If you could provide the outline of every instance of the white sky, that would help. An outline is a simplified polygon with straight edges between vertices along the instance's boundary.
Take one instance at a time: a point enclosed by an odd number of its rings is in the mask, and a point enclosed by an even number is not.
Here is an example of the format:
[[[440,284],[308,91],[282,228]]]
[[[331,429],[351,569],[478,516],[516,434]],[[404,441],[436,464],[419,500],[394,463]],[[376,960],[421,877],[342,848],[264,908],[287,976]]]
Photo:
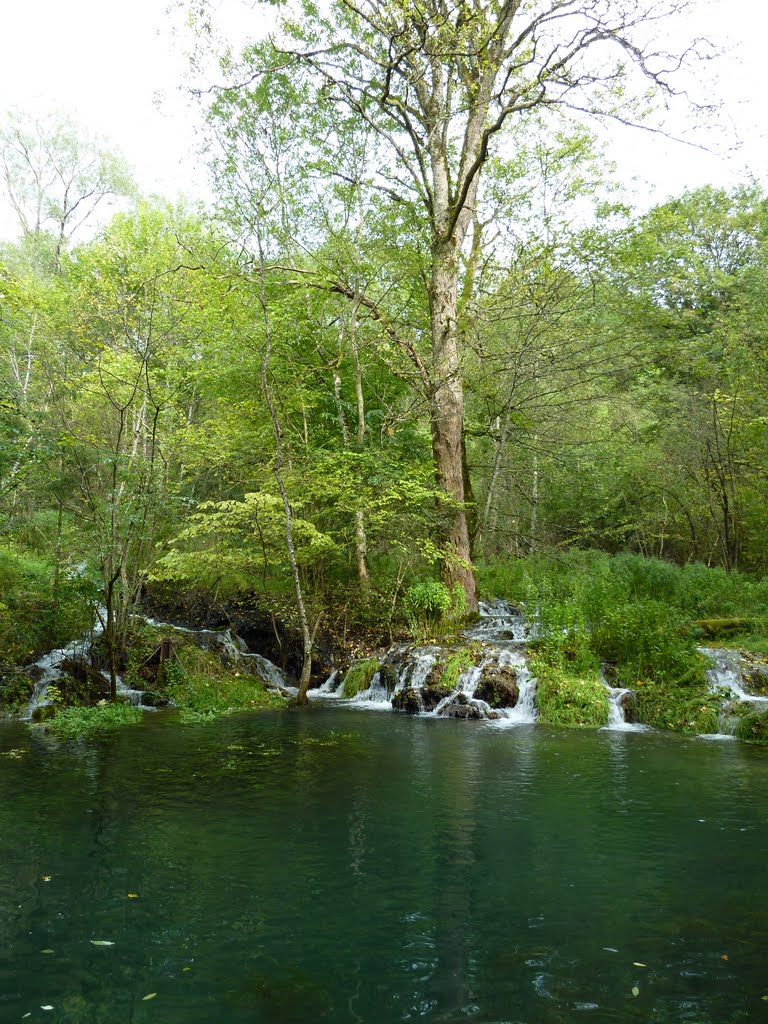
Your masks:
[[[0,29],[0,116],[11,106],[37,113],[59,110],[72,114],[86,129],[105,135],[127,156],[142,190],[174,197],[180,193],[204,196],[206,175],[201,159],[195,156],[197,111],[186,99],[181,86],[186,67],[180,41],[170,29],[180,19],[166,14],[167,0],[4,0]],[[735,51],[717,62],[720,85],[710,88],[724,100],[724,120],[732,121],[741,146],[733,153],[734,135],[701,131],[696,139],[722,152],[714,156],[634,130],[616,128],[611,149],[625,181],[639,175],[642,195],[656,201],[700,184],[730,185],[750,174],[768,184],[768,136],[765,111],[766,39],[768,32],[768,4],[763,0],[712,0],[690,28],[691,34],[706,35],[722,48],[729,42]],[[260,30],[259,15],[245,0],[218,0],[229,37],[240,41]],[[7,213],[0,207],[0,236],[8,236],[13,229]]]

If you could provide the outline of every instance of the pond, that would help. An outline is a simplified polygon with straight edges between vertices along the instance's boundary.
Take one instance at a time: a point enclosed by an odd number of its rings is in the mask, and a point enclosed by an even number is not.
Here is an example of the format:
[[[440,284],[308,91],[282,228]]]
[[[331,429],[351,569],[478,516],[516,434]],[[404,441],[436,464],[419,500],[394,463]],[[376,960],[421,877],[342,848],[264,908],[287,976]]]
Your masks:
[[[400,1021],[559,1024],[576,1021],[717,1024],[768,1020],[766,861],[768,850],[768,751],[739,744],[648,733],[561,730],[407,717],[360,709],[315,706],[306,711],[234,717],[206,725],[182,726],[169,713],[148,714],[143,724],[98,741],[58,743],[17,723],[0,726],[0,1019],[86,1024],[277,1024],[326,1020],[339,1024],[387,1024]]]

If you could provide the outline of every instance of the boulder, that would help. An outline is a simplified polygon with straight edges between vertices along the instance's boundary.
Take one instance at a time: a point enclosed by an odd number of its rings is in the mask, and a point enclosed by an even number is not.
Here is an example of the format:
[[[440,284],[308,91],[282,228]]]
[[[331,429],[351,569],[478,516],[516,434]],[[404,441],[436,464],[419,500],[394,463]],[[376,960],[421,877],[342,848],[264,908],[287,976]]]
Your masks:
[[[484,671],[474,691],[475,697],[486,702],[492,708],[510,708],[516,705],[519,695],[519,689],[515,669],[496,666]]]
[[[392,706],[394,710],[403,711],[410,714],[417,714],[423,711],[419,692],[411,687],[405,687],[394,694],[392,698]]]
[[[480,709],[469,701],[469,699],[465,693],[460,692],[455,695],[453,699],[442,708],[440,712],[441,716],[459,719],[478,719],[482,716]]]
[[[397,672],[392,665],[386,664],[382,664],[379,668],[379,679],[380,683],[385,689],[388,695],[393,693],[399,681],[399,677]]]
[[[441,685],[426,685],[421,688],[420,692],[423,705],[425,711],[433,711],[440,703],[444,699],[449,696],[451,692],[448,688]]]

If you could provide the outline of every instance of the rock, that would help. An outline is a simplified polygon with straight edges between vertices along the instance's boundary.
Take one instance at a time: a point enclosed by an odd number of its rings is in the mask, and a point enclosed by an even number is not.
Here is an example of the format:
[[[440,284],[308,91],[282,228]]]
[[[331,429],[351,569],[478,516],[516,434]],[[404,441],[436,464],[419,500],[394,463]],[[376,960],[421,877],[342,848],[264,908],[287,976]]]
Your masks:
[[[411,687],[406,687],[396,692],[392,698],[392,706],[394,710],[404,711],[410,714],[419,714],[422,710],[422,706],[419,692]]]
[[[625,722],[629,724],[635,724],[639,722],[639,715],[636,695],[634,691],[629,691],[620,698],[619,704],[624,714]]]
[[[451,701],[444,706],[440,712],[441,716],[459,719],[478,719],[482,717],[480,709],[471,703],[467,695],[462,692],[458,692]]]
[[[519,695],[519,688],[515,670],[507,667],[491,667],[482,673],[479,683],[475,686],[474,697],[484,701],[493,708],[510,708],[516,706]]]
[[[169,706],[170,702],[167,697],[156,691],[147,690],[142,692],[141,705],[148,707],[165,707]]]
[[[56,709],[53,704],[37,706],[32,712],[31,720],[35,722],[42,722],[50,719],[54,717],[56,713]]]
[[[399,677],[397,672],[391,665],[383,664],[379,668],[379,679],[380,683],[385,689],[388,695],[392,694],[396,687],[399,681]]]
[[[426,685],[420,690],[423,706],[425,711],[433,711],[440,703],[444,699],[449,696],[451,692],[448,688],[441,685]]]

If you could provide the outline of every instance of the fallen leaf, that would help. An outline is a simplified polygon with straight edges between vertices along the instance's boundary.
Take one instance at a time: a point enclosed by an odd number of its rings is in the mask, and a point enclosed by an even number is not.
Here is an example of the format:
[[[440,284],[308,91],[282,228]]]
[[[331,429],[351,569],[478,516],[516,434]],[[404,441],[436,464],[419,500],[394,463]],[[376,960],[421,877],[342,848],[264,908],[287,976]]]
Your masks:
[[[41,1005],[41,1009],[45,1011],[50,1011],[54,1009],[53,1005],[47,1004],[49,1005]]]
[[[113,946],[115,942],[108,940],[90,940],[91,944],[98,946]]]
[[[48,875],[44,875],[40,876],[42,881],[46,882],[50,882],[52,878],[52,876]]]
[[[187,972],[191,970],[191,968],[190,966],[186,966],[182,968],[182,972]],[[767,998],[768,998],[768,997],[764,997]]]
[[[726,954],[722,954],[720,958],[720,959],[724,961],[728,961],[729,960],[729,956]]]
[[[636,986],[634,986],[631,991],[633,997],[637,997],[639,994],[639,988]]]
[[[643,963],[637,962],[633,962],[633,966],[640,967],[647,967],[647,965]]]
[[[762,1001],[767,1001],[768,1003],[768,994],[761,996]]]
[[[157,993],[153,992],[148,994],[144,997],[142,1001],[147,1001],[152,999],[156,997]]]
[[[135,893],[128,893],[127,896],[128,898],[133,899],[139,898],[139,894]]]
[[[43,954],[52,954],[56,951],[47,947],[46,949],[42,949],[41,952]]]

